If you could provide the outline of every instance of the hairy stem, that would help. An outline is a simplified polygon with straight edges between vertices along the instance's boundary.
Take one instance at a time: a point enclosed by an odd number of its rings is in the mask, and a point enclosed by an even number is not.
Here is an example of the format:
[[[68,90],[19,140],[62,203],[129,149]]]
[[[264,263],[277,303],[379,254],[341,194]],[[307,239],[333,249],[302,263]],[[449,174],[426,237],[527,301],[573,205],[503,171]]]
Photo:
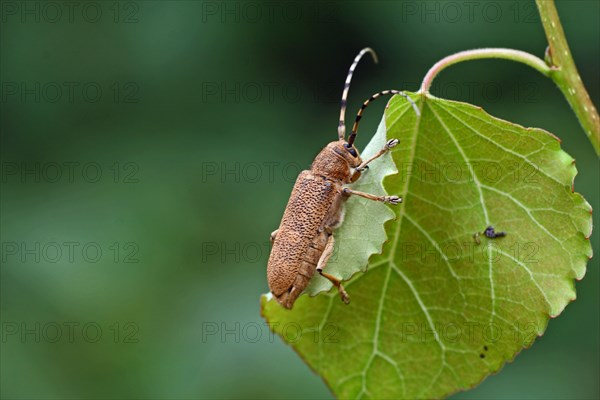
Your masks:
[[[479,59],[488,59],[492,58],[501,59],[505,59],[520,62],[530,66],[540,72],[547,77],[551,77],[551,70],[544,61],[528,53],[518,50],[502,48],[484,48],[471,50],[462,51],[446,57],[438,62],[429,70],[424,78],[419,92],[424,94],[428,93],[434,78],[444,69],[449,66],[465,61]]]
[[[555,82],[566,98],[579,120],[585,132],[597,152],[600,156],[600,120],[598,113],[587,92],[581,80],[574,62],[553,0],[535,0],[549,45],[547,52],[546,60],[551,66],[550,78]]]

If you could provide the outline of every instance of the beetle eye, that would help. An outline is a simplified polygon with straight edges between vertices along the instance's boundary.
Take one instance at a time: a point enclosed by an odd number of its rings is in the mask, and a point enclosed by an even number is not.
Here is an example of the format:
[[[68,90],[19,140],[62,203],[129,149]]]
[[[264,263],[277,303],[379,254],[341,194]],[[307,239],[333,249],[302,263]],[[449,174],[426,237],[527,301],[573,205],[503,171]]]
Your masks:
[[[347,143],[343,145],[347,150],[353,157],[357,157],[357,153],[355,149]]]

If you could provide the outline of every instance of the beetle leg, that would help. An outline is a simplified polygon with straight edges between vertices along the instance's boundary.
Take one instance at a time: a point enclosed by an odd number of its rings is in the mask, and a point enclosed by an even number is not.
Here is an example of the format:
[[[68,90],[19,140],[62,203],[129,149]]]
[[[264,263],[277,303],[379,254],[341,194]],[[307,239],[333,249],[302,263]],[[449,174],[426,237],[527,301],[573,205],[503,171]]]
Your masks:
[[[367,193],[353,190],[349,188],[343,188],[342,191],[345,195],[357,195],[371,200],[378,201],[388,204],[396,205],[402,202],[402,198],[394,195],[390,196],[380,196],[374,195]]]
[[[276,237],[277,233],[279,229],[277,229],[273,231],[270,235],[270,241],[272,245]]]
[[[369,167],[367,166],[362,170],[356,169],[354,169],[350,178],[350,182],[352,183],[356,181],[361,177],[363,170],[367,170],[366,169]]]
[[[331,234],[328,238],[325,248],[319,260],[316,268],[319,273],[324,277],[330,281],[338,290],[340,294],[342,300],[345,304],[349,304],[350,300],[349,296],[341,284],[341,280],[327,273],[323,272],[323,269],[326,265],[329,259],[333,253],[335,240],[333,235]]]
[[[377,152],[374,156],[367,160],[362,162],[356,169],[359,171],[362,171],[367,168],[369,163],[385,154],[386,153],[392,148],[396,146],[399,142],[397,139],[389,139],[391,140],[387,141],[383,148]]]

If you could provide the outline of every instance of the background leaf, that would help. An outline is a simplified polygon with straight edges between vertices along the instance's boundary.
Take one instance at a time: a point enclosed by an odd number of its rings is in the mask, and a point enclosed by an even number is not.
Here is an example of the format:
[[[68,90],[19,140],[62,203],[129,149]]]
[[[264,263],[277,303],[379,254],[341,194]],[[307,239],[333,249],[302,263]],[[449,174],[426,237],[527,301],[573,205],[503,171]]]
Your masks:
[[[491,117],[479,108],[467,104],[414,95],[423,115],[417,120],[405,101],[394,98],[385,114],[387,136],[400,138],[400,146],[392,154],[399,173],[384,180],[387,192],[404,196],[404,205],[394,209],[398,217],[384,225],[389,239],[382,254],[370,258],[368,273],[355,276],[346,286],[353,302],[348,306],[343,305],[334,291],[312,298],[302,296],[290,312],[262,296],[262,311],[274,331],[281,335],[324,380],[339,398],[423,398],[440,397],[472,387],[500,368],[545,331],[549,317],[556,317],[575,296],[574,280],[584,277],[586,264],[591,255],[591,209],[583,197],[571,190],[576,171],[574,160],[560,149],[559,140],[544,130],[527,128]],[[482,238],[478,246],[471,236],[489,225],[508,233],[506,237],[495,239]]]

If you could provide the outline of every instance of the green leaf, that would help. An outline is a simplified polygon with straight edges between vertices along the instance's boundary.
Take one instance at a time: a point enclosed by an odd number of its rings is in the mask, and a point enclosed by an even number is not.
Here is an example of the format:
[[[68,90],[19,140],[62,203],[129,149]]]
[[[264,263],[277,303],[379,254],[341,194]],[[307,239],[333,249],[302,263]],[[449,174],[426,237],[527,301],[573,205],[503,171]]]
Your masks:
[[[356,274],[345,286],[353,301],[347,306],[341,303],[335,290],[313,297],[301,296],[291,310],[285,310],[265,295],[261,300],[262,312],[273,330],[292,346],[313,370],[320,374],[336,396],[342,398],[436,398],[473,387],[487,376],[497,371],[545,331],[549,318],[557,316],[575,296],[574,279],[582,279],[590,254],[591,208],[581,195],[573,192],[572,185],[576,170],[573,159],[560,149],[559,140],[544,130],[524,127],[494,118],[472,105],[412,94],[422,112],[418,119],[405,100],[394,96],[385,114],[388,138],[398,138],[402,142],[391,154],[399,172],[384,179],[386,192],[404,196],[404,203],[394,208],[396,218],[384,224],[388,239],[381,255],[371,256],[367,273]],[[507,236],[493,239],[482,236],[477,246],[472,235],[483,230],[490,224]],[[340,251],[339,260],[360,257],[365,248],[358,245]],[[348,204],[349,212],[360,213],[361,201]],[[339,236],[346,234],[342,225]]]

